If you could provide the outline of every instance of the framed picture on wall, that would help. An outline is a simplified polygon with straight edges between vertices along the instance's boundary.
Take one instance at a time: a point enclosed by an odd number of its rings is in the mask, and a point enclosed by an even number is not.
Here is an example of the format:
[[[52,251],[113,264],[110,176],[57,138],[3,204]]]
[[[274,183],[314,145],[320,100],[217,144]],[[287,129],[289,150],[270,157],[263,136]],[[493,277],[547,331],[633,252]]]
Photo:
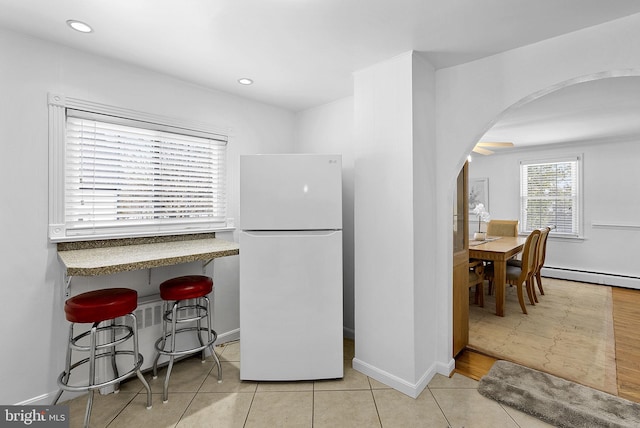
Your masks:
[[[489,178],[478,178],[476,179],[470,179],[469,184],[469,207],[470,215],[476,217],[473,211],[478,204],[483,204],[485,212],[489,212]]]

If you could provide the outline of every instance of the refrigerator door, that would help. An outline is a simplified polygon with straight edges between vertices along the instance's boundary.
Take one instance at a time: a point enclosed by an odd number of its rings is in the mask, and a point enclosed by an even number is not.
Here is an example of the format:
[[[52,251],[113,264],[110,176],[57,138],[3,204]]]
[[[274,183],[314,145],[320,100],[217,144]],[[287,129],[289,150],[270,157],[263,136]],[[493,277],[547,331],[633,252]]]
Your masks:
[[[342,229],[342,204],[341,155],[331,155],[287,154],[285,155],[251,155],[241,156],[240,175],[240,227],[244,230],[299,230],[320,229],[325,230]]]
[[[276,232],[244,232],[240,233],[241,258],[240,263],[240,379],[245,380],[260,380],[269,381],[343,378],[342,253],[342,231]]]

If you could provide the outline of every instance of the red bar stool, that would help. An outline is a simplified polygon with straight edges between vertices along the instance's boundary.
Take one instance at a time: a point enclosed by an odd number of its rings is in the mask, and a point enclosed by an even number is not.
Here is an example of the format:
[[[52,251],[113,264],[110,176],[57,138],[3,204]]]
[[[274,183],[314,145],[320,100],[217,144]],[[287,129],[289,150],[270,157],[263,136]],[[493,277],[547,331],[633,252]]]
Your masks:
[[[59,390],[52,404],[56,404],[64,391],[77,392],[89,392],[84,422],[85,427],[89,426],[94,395],[95,390],[114,384],[117,393],[120,382],[135,373],[143,384],[147,392],[147,409],[152,408],[152,399],[151,390],[140,370],[144,357],[138,352],[137,319],[133,312],[137,307],[137,291],[125,288],[112,288],[83,293],[66,300],[64,308],[67,320],[71,323],[70,327],[65,369],[57,379]],[[101,358],[110,358],[113,374],[109,379],[96,382],[96,361]],[[70,383],[71,371],[87,363],[89,367],[89,378],[86,383],[74,384]],[[119,374],[116,360],[126,362],[129,358],[117,358],[121,356],[131,356],[130,370],[123,374]],[[80,323],[93,323],[89,331],[74,335],[74,327]],[[73,351],[88,352],[89,356],[71,365]],[[132,338],[132,350],[116,348]],[[116,324],[116,318],[123,317],[122,323]],[[126,324],[130,319],[130,325]]]
[[[153,366],[153,377],[157,379],[157,371],[158,361],[161,355],[169,356],[169,362],[163,388],[163,403],[168,402],[168,385],[175,357],[187,355],[201,351],[203,364],[206,357],[205,350],[209,348],[218,368],[218,382],[222,383],[222,371],[220,362],[215,352],[213,345],[217,338],[217,334],[211,327],[211,315],[210,302],[207,295],[213,291],[213,282],[210,277],[199,275],[188,275],[167,280],[160,284],[160,295],[163,302],[163,336],[155,342],[156,354]],[[176,349],[176,335],[186,332],[195,332],[200,345],[186,349]],[[190,326],[177,328],[177,324],[190,323]],[[207,327],[202,326],[202,319],[206,319]],[[206,332],[206,340],[203,340],[202,332]]]

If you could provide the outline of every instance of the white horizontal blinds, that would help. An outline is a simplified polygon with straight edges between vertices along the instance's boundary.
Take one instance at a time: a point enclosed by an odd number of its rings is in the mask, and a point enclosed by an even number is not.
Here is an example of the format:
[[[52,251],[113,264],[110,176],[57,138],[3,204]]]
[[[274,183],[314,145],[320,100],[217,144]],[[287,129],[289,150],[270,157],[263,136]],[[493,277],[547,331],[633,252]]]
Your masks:
[[[541,162],[521,163],[521,223],[525,232],[551,225],[555,225],[554,234],[579,235],[579,176],[578,172],[579,164],[579,158],[554,162]]]
[[[212,227],[225,221],[226,212],[225,173],[226,140],[192,135],[154,129],[153,124],[138,122],[68,110],[66,124],[65,185],[65,218],[67,234],[100,235],[129,230],[142,231],[160,231]]]

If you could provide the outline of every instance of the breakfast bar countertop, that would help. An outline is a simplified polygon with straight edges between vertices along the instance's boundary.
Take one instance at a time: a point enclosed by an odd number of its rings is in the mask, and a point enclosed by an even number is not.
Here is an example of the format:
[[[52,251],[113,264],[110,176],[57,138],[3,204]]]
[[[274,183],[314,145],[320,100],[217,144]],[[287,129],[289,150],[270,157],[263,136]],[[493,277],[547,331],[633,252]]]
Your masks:
[[[215,238],[213,234],[203,234],[205,235],[176,237],[135,238],[127,240],[103,241],[98,241],[83,243],[58,243],[58,256],[65,267],[67,276],[89,276],[104,275],[127,271],[137,270],[197,261],[209,261],[215,258],[239,254],[239,244]]]

